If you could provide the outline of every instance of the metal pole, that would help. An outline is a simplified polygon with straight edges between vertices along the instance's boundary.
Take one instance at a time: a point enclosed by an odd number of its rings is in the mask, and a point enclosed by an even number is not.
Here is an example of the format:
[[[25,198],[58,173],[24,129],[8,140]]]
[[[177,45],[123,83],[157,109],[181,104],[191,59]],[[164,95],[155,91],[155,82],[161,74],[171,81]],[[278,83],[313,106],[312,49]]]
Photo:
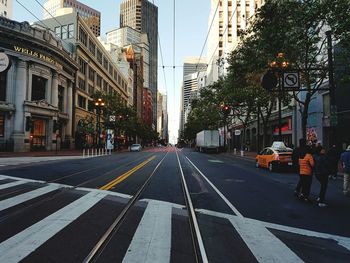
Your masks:
[[[282,124],[282,114],[281,109],[282,111],[281,98],[282,91],[281,82],[281,76],[279,76],[283,73],[279,73],[278,81],[279,81],[278,99],[278,140],[281,141],[282,141],[282,132],[281,128]]]
[[[329,82],[330,107],[331,109],[331,126],[329,140],[330,144],[332,145],[336,143],[336,137],[337,115],[337,109],[335,93],[334,73],[333,56],[333,49],[331,31],[327,31],[326,34],[327,38],[328,60]]]
[[[259,151],[260,143],[260,108],[258,105],[257,110],[257,115],[258,113],[257,120],[257,146],[256,150],[257,148],[257,153],[261,152]]]

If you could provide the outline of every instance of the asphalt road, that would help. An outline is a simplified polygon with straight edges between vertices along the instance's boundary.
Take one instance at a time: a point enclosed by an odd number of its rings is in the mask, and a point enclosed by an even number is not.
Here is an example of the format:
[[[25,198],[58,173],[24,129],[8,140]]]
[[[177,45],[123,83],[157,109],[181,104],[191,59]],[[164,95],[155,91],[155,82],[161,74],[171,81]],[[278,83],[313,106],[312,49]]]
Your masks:
[[[15,164],[0,166],[0,262],[83,262],[98,246],[98,252],[94,256],[94,262],[297,262],[350,262],[350,199],[342,196],[341,179],[330,181],[326,198],[329,207],[319,208],[315,201],[320,186],[315,179],[312,188],[311,203],[302,202],[292,195],[298,176],[288,172],[271,173],[267,170],[254,168],[254,161],[223,154],[202,154],[185,149],[165,148],[156,148],[136,153],[121,153],[95,158],[83,158]],[[110,226],[120,219],[106,239],[104,235],[110,231]],[[185,189],[189,192],[190,200],[186,198]],[[129,210],[125,208],[135,199]]]

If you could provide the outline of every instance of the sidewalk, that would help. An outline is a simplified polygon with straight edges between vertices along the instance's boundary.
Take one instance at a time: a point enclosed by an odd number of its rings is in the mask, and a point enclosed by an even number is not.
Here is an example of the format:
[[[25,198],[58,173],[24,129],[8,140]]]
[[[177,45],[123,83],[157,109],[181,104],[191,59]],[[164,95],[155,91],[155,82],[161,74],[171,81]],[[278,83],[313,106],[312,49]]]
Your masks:
[[[0,152],[0,158],[13,157],[40,157],[59,156],[82,156],[82,150],[62,150],[58,151],[44,151],[24,152]]]
[[[224,153],[227,154],[227,155],[239,158],[245,158],[243,159],[254,160],[254,162],[257,154],[256,152],[243,151],[243,153],[240,152],[242,151],[237,151],[235,155],[233,151],[232,152],[228,152]]]

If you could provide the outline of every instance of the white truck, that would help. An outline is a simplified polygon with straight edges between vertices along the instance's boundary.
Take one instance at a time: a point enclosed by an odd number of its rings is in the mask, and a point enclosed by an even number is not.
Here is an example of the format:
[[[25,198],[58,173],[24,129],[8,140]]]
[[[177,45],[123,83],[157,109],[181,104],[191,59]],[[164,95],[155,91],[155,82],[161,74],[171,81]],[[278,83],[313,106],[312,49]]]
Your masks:
[[[196,148],[199,152],[212,151],[219,152],[220,143],[219,134],[218,130],[204,130],[196,134]]]

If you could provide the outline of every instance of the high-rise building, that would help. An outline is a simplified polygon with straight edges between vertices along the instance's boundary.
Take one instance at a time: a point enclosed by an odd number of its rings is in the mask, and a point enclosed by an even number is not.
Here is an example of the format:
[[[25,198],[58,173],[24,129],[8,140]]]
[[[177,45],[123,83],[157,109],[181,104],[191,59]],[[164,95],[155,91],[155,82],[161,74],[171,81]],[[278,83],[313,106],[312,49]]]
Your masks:
[[[149,42],[149,61],[150,65],[149,74],[149,88],[152,93],[153,107],[153,125],[156,129],[157,117],[157,99],[158,57],[158,7],[153,4],[147,0],[125,0],[121,3],[120,10],[120,28],[128,26],[137,30],[142,33],[147,33]]]
[[[197,96],[197,92],[199,88],[197,83],[199,83],[198,78],[202,79],[202,83],[205,76],[202,74],[207,70],[207,65],[206,58],[194,57],[188,57],[184,59],[183,68],[183,84],[181,89],[181,93],[180,126],[180,131],[183,131],[186,120],[186,116],[189,112],[191,99]]]
[[[71,9],[74,9],[90,28],[96,37],[100,36],[101,20],[101,16],[100,12],[78,1],[74,0],[49,0],[44,3],[44,19],[50,19],[50,18],[66,14],[71,13]]]
[[[227,58],[231,51],[235,49],[240,39],[240,31],[246,29],[254,15],[257,9],[261,7],[265,1],[263,0],[211,0],[211,11],[209,17],[209,28],[210,32],[208,44],[208,69],[207,74],[209,83],[212,83],[218,80],[219,76],[224,76],[227,72]],[[221,59],[221,63],[217,63],[219,59]]]
[[[13,5],[12,0],[1,0],[0,3],[0,17],[5,17],[9,19],[12,19],[13,7],[12,7]]]

